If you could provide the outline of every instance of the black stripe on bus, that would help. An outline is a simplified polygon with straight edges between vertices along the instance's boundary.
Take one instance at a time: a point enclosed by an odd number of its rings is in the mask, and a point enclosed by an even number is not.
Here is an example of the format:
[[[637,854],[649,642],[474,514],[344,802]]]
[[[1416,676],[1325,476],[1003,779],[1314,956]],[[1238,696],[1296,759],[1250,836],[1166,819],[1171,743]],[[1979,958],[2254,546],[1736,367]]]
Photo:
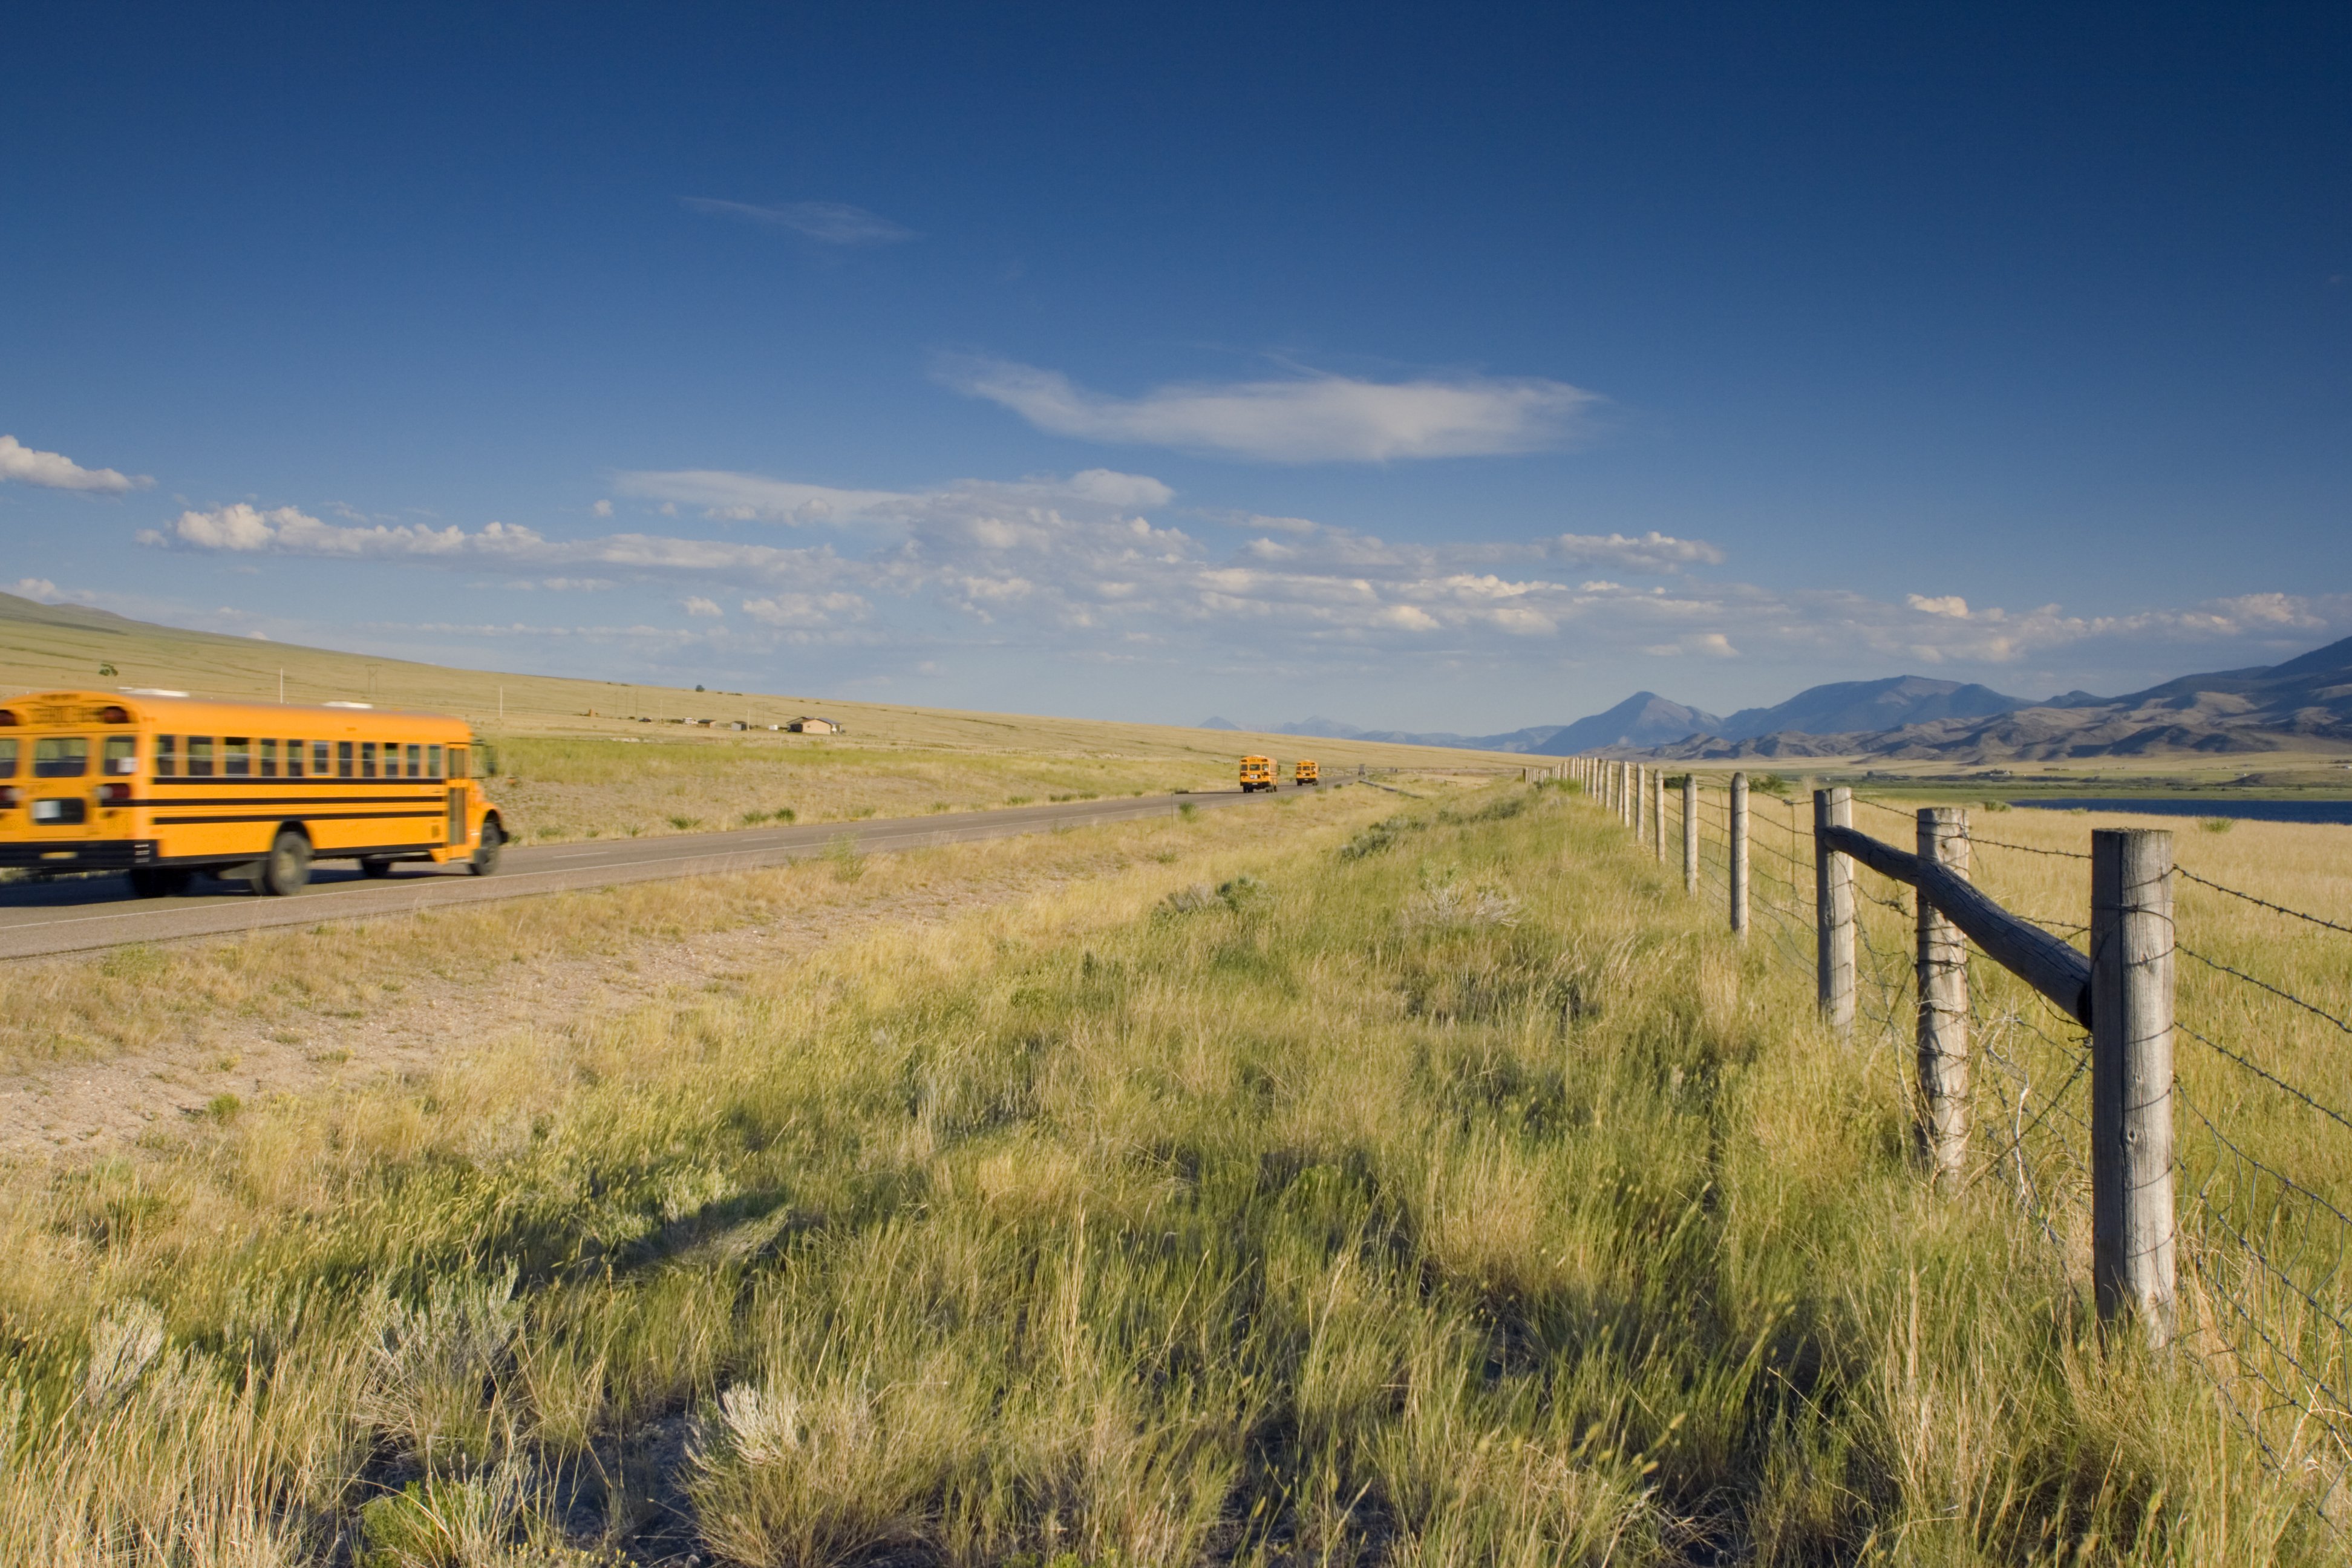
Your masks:
[[[310,795],[266,797],[266,804],[293,806],[317,805],[441,805],[442,795]],[[229,806],[264,804],[264,799],[247,793],[216,799],[178,799],[164,801],[150,797],[135,797],[119,803],[105,803],[112,809],[169,805],[182,807],[217,805]]]
[[[421,812],[348,812],[293,814],[294,819],[299,821],[325,821],[383,819],[441,820],[443,814],[438,810]],[[159,816],[153,819],[157,825],[223,825],[283,821],[289,818],[289,813],[273,812],[259,815]]]
[[[316,774],[288,776],[211,773],[193,776],[182,774],[165,775],[146,781],[152,784],[176,788],[188,786],[218,787],[232,785],[239,787],[378,787],[402,784],[417,787],[438,787],[453,781],[436,777],[403,778],[381,775],[373,777],[343,777]]]

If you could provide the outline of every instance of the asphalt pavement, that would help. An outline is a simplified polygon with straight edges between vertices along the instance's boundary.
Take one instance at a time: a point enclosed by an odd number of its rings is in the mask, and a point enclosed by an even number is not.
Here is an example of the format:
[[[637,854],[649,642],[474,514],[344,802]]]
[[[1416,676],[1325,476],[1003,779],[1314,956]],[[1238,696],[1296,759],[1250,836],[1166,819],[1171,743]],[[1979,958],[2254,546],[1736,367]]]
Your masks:
[[[890,852],[1173,815],[1186,803],[1203,809],[1231,807],[1280,794],[1244,795],[1237,791],[1175,796],[1126,797],[922,816],[506,848],[497,875],[475,878],[460,865],[398,863],[388,879],[365,879],[352,862],[322,861],[304,892],[287,899],[257,895],[240,883],[200,879],[190,896],[135,899],[123,875],[0,886],[0,960],[29,958],[133,943],[170,941],[294,925],[411,913],[456,905],[634,882],[753,869],[823,854],[833,841],[846,836],[860,853]]]

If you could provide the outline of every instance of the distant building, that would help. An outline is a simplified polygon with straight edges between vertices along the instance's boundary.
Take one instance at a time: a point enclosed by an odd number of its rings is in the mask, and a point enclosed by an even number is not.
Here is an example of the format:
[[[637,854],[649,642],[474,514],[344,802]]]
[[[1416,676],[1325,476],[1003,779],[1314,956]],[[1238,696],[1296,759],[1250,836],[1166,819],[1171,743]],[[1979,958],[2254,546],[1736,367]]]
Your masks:
[[[792,732],[813,734],[831,734],[842,732],[845,727],[837,721],[817,716],[803,716],[792,721],[785,727]]]

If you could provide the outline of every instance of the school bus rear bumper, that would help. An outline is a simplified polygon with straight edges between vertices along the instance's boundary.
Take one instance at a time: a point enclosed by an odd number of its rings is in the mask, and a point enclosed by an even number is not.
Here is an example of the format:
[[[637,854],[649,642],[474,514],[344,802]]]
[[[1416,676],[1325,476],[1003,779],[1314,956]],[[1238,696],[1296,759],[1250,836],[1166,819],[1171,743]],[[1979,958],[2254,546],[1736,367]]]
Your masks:
[[[157,865],[157,842],[152,839],[100,839],[0,842],[0,869],[26,869],[52,871],[117,870]]]

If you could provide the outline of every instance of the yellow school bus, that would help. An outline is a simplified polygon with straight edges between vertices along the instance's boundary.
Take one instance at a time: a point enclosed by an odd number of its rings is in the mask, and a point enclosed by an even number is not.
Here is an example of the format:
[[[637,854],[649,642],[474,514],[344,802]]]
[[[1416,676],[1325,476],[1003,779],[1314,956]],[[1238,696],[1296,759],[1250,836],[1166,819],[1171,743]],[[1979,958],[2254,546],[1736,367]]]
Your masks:
[[[376,710],[362,703],[307,707],[193,700],[179,694],[61,691],[0,700],[0,867],[40,872],[125,870],[141,897],[178,892],[196,871],[250,881],[257,891],[284,896],[301,889],[316,858],[355,858],[367,876],[387,876],[395,861],[463,862],[478,876],[496,870],[505,836],[500,816],[482,788],[495,758],[463,721],[444,716]]]
[[[1245,793],[1260,790],[1273,790],[1277,786],[1273,761],[1265,756],[1249,755],[1240,759],[1239,778],[1241,792]]]
[[[1302,759],[1294,763],[1294,787],[1319,784],[1319,769],[1317,761]]]

